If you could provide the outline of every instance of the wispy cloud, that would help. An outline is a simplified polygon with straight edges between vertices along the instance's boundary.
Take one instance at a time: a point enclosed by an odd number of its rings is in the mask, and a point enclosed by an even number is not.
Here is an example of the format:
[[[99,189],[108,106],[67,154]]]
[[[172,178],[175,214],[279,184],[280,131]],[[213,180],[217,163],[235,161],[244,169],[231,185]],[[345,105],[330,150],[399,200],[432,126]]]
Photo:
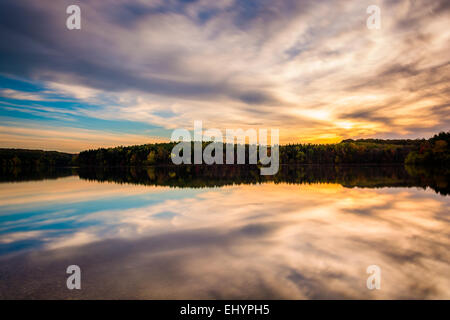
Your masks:
[[[19,91],[11,89],[1,89],[0,91],[0,95],[1,97],[5,97],[10,99],[21,100],[29,100],[36,101],[45,100],[44,96],[38,93],[31,92],[27,92]]]
[[[353,136],[404,137],[426,136],[449,127],[450,33],[448,26],[450,7],[446,0],[420,1],[276,1],[116,1],[79,1],[82,12],[82,30],[70,31],[65,28],[65,9],[70,1],[6,1],[0,5],[0,34],[3,40],[0,44],[0,72],[40,82],[49,92],[96,106],[87,108],[81,103],[76,111],[91,118],[111,120],[124,119],[166,128],[189,127],[195,119],[203,120],[206,125],[222,128],[261,126],[281,128],[281,141],[333,141]],[[369,30],[366,26],[366,7],[375,3],[381,7],[382,26],[380,30]],[[21,97],[33,98],[37,93],[6,92],[12,100]]]

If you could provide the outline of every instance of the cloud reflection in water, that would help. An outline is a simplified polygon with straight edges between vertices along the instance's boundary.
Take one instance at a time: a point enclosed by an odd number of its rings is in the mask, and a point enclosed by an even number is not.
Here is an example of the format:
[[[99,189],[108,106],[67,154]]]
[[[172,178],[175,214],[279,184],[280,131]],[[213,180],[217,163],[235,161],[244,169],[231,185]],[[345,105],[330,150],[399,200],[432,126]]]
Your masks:
[[[398,188],[365,189],[345,188],[338,184],[272,184],[226,186],[221,188],[185,189],[90,182],[71,177],[50,181],[0,184],[0,273],[3,279],[0,291],[0,298],[148,298],[155,299],[178,298],[263,298],[302,299],[343,298],[450,298],[450,241],[449,198],[440,196],[429,190]],[[77,263],[82,269],[82,290],[76,293],[65,288],[65,267]],[[373,263],[382,268],[382,290],[370,292],[366,287],[366,267]]]

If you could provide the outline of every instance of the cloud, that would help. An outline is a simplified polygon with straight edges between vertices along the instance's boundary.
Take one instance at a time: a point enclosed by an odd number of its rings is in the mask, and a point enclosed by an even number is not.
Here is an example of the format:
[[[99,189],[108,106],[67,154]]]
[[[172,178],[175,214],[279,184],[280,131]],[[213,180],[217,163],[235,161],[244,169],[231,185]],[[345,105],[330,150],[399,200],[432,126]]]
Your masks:
[[[69,85],[61,83],[47,83],[47,86],[57,92],[60,93],[73,97],[77,99],[84,100],[92,99],[94,97],[99,94],[99,91],[91,88],[78,85]]]
[[[82,30],[70,31],[65,28],[65,9],[70,1],[55,2],[44,0],[37,3],[33,1],[3,1],[0,7],[0,34],[3,40],[0,45],[0,72],[43,82],[51,90],[99,106],[79,111],[101,119],[126,119],[168,128],[189,127],[196,119],[220,128],[248,127],[257,124],[261,127],[280,127],[282,142],[307,141],[332,141],[355,136],[415,136],[419,133],[428,134],[448,127],[450,119],[435,110],[448,102],[450,32],[446,26],[450,15],[446,1],[376,1],[381,9],[382,26],[380,30],[368,30],[366,25],[368,1],[262,1],[106,1],[80,1],[82,12]],[[326,118],[310,117],[322,113],[328,113]]]
[[[21,100],[27,100],[38,101],[45,100],[45,97],[38,93],[28,92],[19,91],[10,89],[1,89],[0,91],[0,95],[1,97],[5,97],[10,99]]]

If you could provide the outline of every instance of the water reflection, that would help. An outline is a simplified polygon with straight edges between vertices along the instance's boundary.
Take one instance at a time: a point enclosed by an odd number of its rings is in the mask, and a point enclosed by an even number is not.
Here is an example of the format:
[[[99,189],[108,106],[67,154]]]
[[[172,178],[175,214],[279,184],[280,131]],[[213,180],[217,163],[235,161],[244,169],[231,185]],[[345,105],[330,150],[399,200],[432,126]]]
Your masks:
[[[11,182],[35,180],[54,179],[78,174],[82,179],[109,182],[188,188],[221,187],[219,186],[246,184],[256,184],[269,182],[301,184],[308,183],[337,183],[347,187],[362,187],[366,188],[391,187],[413,187],[430,188],[443,195],[450,195],[450,169],[439,167],[389,166],[343,166],[339,167],[322,165],[318,166],[281,166],[279,172],[274,176],[261,176],[260,171],[256,166],[242,165],[229,165],[225,166],[176,166],[142,167],[48,168],[4,168],[0,177],[0,182]]]
[[[0,298],[131,298],[154,299],[177,298],[279,298],[286,299],[357,298],[450,298],[450,236],[449,197],[440,195],[431,189],[407,188],[413,186],[447,188],[443,184],[405,170],[384,168],[360,169],[343,169],[333,177],[329,168],[283,169],[290,173],[264,182],[250,171],[243,171],[234,185],[228,183],[227,172],[186,172],[165,168],[145,169],[147,179],[139,170],[78,172],[80,176],[71,176],[50,180],[0,184]],[[82,290],[74,292],[65,288],[65,267],[75,263],[82,268]],[[369,292],[366,287],[366,267],[373,263],[382,268],[382,290]],[[205,184],[223,185],[219,188],[198,188],[201,181]],[[104,182],[109,180],[141,184]],[[335,182],[319,180],[327,176]],[[397,188],[381,188],[383,183]],[[192,187],[172,188],[181,184]]]

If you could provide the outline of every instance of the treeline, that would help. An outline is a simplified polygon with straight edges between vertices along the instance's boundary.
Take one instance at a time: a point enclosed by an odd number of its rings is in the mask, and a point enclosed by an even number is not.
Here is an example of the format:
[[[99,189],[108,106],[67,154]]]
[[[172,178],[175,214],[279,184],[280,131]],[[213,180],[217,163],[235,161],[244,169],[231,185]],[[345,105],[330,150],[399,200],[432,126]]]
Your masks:
[[[444,165],[450,165],[450,132],[446,133],[442,132],[430,139],[422,142],[417,150],[410,152],[407,156],[405,160],[405,164],[421,164]]]
[[[285,145],[279,147],[279,159],[281,164],[362,164],[403,163],[409,153],[419,148],[419,144],[382,144],[370,142],[343,142],[336,144],[305,144]],[[176,143],[160,143],[144,145],[91,150],[81,152],[76,161],[81,166],[127,166],[168,165],[172,164],[171,155],[172,150]],[[245,145],[245,156],[246,162],[248,164],[249,154],[252,150],[249,145]],[[191,163],[194,163],[194,146],[191,142]],[[223,145],[223,163],[226,163],[226,145]],[[234,163],[237,164],[237,147],[235,144]],[[209,144],[203,143],[202,150]]]
[[[73,160],[80,166],[132,166],[163,165],[172,164],[171,156],[171,152],[176,143],[159,143],[155,144],[150,144],[125,147],[122,146],[113,148],[102,148],[80,152],[79,155]]]
[[[394,140],[366,139],[356,140],[348,139],[336,144],[294,144],[284,145],[279,147],[280,152],[279,157],[281,164],[332,164],[336,165],[345,164],[417,164],[446,165],[450,164],[450,132],[442,132],[427,140],[423,139],[411,140]],[[34,167],[45,166],[56,166],[60,167],[71,166],[85,167],[90,166],[134,166],[173,165],[171,157],[172,150],[176,143],[158,143],[125,147],[105,148],[83,151],[76,155],[51,151],[12,149],[0,149],[0,162],[3,168],[10,167],[30,166]],[[249,158],[250,146],[245,145],[246,164]],[[191,163],[193,163],[194,149],[192,142],[191,147]],[[237,148],[235,144],[234,163],[237,163]],[[202,148],[206,147],[209,143],[203,143]],[[224,164],[226,153],[224,144]]]
[[[17,167],[64,167],[74,165],[74,155],[72,154],[53,151],[34,150],[20,149],[0,149],[0,163],[2,168]]]
[[[407,162],[413,164],[449,164],[450,150],[450,132],[443,132],[430,139],[404,140],[386,140],[376,139],[346,140],[336,144],[293,144],[280,146],[280,164],[398,164]],[[172,164],[171,153],[175,143],[160,143],[135,146],[90,150],[81,152],[74,162],[81,166],[125,166],[168,165]],[[248,163],[250,147],[245,145],[246,163]],[[193,163],[194,147],[191,143],[191,163]],[[237,163],[236,154],[236,146],[234,146],[235,163]],[[224,164],[226,153],[224,144]],[[203,143],[203,148],[209,143]]]
[[[408,154],[417,147],[413,144],[395,144],[352,141],[348,141],[335,144],[302,144],[282,146],[280,149],[280,163],[285,164],[386,164],[403,163]]]

